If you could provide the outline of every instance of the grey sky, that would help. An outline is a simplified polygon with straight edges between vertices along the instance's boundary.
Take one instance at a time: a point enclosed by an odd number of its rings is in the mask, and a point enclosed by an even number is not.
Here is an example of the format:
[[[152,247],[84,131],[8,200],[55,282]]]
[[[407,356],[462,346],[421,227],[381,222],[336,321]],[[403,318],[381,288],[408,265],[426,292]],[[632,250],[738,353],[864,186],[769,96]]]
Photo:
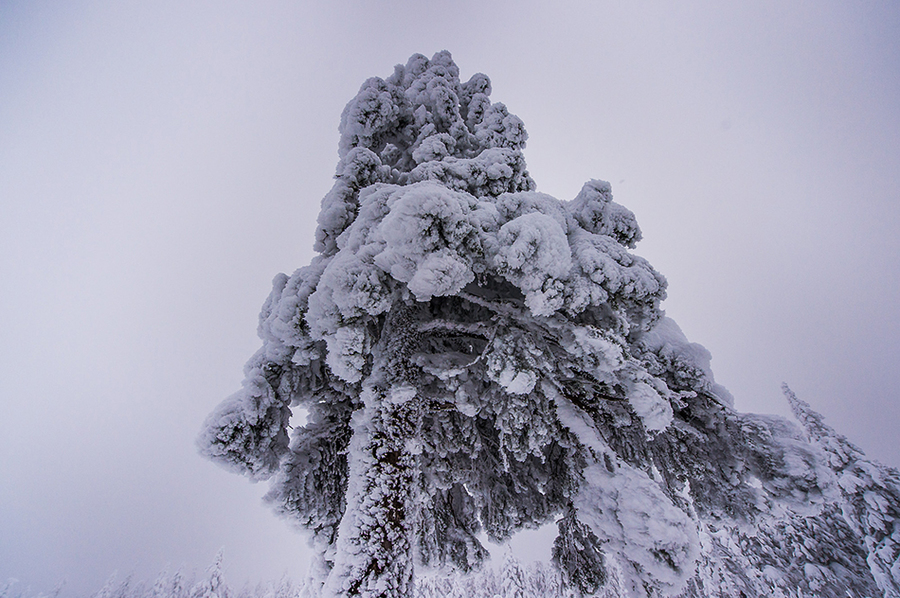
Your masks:
[[[616,201],[635,211],[645,235],[637,250],[670,280],[666,309],[691,339],[710,349],[717,379],[733,392],[741,410],[786,413],[779,386],[784,381],[876,460],[900,466],[898,377],[900,348],[900,14],[897,3],[798,2],[638,4],[595,2],[488,2],[426,3],[385,1],[320,3],[156,2],[0,2],[0,469],[0,575],[46,591],[66,576],[72,593],[96,590],[113,570],[149,579],[164,566],[204,569],[224,545],[229,579],[235,584],[303,573],[304,541],[259,504],[263,490],[196,457],[193,440],[206,413],[240,385],[242,365],[256,349],[256,317],[274,275],[308,263],[318,202],[332,184],[340,112],[367,76],[386,76],[412,53],[450,49],[465,78],[480,70],[490,75],[496,99],[523,119],[531,136],[525,154],[539,190],[567,200],[591,177],[612,181]]]

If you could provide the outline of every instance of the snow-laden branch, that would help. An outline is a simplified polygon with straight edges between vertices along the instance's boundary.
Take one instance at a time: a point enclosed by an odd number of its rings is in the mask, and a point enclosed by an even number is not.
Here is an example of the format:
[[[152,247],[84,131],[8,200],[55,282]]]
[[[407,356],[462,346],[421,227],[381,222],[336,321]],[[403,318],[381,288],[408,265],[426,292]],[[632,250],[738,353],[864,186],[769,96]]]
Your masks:
[[[493,329],[488,327],[481,323],[470,323],[446,320],[434,320],[421,324],[418,328],[419,333],[438,332],[443,332],[452,334],[469,335],[476,336],[487,339]]]

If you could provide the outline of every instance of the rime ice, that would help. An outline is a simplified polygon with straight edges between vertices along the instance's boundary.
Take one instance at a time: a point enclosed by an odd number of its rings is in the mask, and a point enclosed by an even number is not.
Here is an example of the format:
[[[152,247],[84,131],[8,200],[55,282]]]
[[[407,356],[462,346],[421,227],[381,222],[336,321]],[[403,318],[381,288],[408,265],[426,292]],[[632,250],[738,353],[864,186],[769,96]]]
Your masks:
[[[632,251],[642,236],[633,213],[613,201],[610,184],[592,179],[570,202],[536,192],[522,153],[527,137],[523,122],[491,98],[490,80],[480,73],[463,82],[448,52],[429,59],[417,54],[386,79],[370,78],[342,113],[335,185],[322,201],[313,262],[290,276],[278,275],[261,313],[259,331],[263,346],[247,365],[245,386],[213,412],[198,442],[207,456],[254,479],[271,479],[268,499],[276,510],[310,532],[319,555],[308,591],[317,596],[401,597],[411,595],[415,572],[446,568],[471,572],[488,556],[479,534],[501,543],[519,530],[556,522],[559,532],[552,555],[565,582],[576,592],[602,592],[614,570],[617,587],[632,596],[784,596],[797,591],[823,596],[874,595],[897,587],[897,556],[896,493],[854,494],[856,508],[882,520],[862,526],[847,523],[838,489],[875,480],[858,472],[836,478],[822,450],[787,420],[736,413],[728,392],[714,382],[706,349],[689,342],[661,310],[667,280]],[[307,425],[287,431],[293,408],[308,410]],[[883,488],[897,478],[880,475]]]

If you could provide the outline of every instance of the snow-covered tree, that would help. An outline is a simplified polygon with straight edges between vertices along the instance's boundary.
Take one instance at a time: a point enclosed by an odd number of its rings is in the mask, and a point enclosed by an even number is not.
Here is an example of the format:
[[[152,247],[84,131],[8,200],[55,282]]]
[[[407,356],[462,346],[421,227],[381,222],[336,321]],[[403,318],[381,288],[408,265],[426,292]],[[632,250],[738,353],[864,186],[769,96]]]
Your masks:
[[[527,590],[524,595],[531,597],[537,596],[551,598],[561,598],[565,596],[568,588],[564,584],[564,580],[558,568],[551,564],[538,561],[534,561],[527,570]]]
[[[197,582],[191,590],[190,594],[190,598],[230,598],[231,594],[230,589],[225,582],[223,577],[222,566],[224,557],[224,553],[221,549],[217,554],[213,563],[208,569],[204,578]]]
[[[797,398],[794,392],[785,384],[783,390],[795,416],[799,420],[811,442],[817,445],[824,451],[828,464],[834,472],[841,497],[839,503],[842,515],[850,528],[864,540],[868,564],[872,574],[886,597],[895,598],[900,597],[900,474],[897,470],[869,460],[861,450],[825,423],[821,415],[812,409],[808,403]]]
[[[592,179],[573,200],[563,201],[536,191],[522,153],[527,136],[522,121],[491,99],[490,79],[480,73],[463,82],[448,52],[429,59],[417,54],[386,79],[370,78],[343,111],[334,188],[323,198],[312,263],[290,275],[277,275],[260,317],[261,348],[246,366],[244,387],[212,413],[198,442],[205,455],[254,479],[272,479],[268,500],[280,512],[311,532],[318,555],[306,596],[411,597],[415,570],[476,570],[487,555],[479,534],[501,543],[520,530],[557,522],[554,559],[573,592],[649,595],[722,595],[741,584],[755,596],[824,563],[817,552],[778,553],[775,538],[796,538],[779,526],[799,518],[829,525],[822,517],[832,486],[820,452],[787,420],[736,413],[729,393],[714,381],[705,349],[689,341],[659,307],[666,291],[666,279],[632,251],[642,236],[633,213],[613,201],[610,184]],[[754,559],[785,574],[743,580]],[[703,568],[732,567],[715,587]],[[288,434],[293,409],[304,409],[308,420]],[[842,566],[851,576],[862,556],[851,552]],[[755,544],[747,529],[774,530]],[[870,577],[856,583],[848,577],[847,588],[869,587]]]
[[[512,553],[508,548],[503,560],[501,571],[501,591],[500,596],[503,598],[524,598],[529,594],[526,594],[526,586],[527,584],[526,573],[518,559]]]

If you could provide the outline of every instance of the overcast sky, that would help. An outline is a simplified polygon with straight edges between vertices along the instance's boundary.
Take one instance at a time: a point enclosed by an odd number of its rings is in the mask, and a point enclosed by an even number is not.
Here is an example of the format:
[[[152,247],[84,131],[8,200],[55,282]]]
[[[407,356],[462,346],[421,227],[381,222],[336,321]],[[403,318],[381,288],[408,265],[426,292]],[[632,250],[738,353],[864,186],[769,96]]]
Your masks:
[[[319,201],[333,183],[340,111],[368,76],[387,76],[413,52],[451,51],[465,79],[480,70],[493,79],[493,97],[523,119],[530,136],[525,155],[539,190],[567,200],[591,177],[611,181],[616,201],[634,210],[645,236],[637,251],[669,278],[668,314],[713,354],[713,370],[744,411],[787,413],[779,388],[783,380],[873,458],[900,467],[900,316],[900,5],[895,2],[614,3],[602,2],[403,2],[390,0],[305,2],[60,2],[0,0],[0,576],[46,592],[65,577],[69,595],[95,591],[114,570],[148,580],[166,566],[203,570],[224,545],[228,578],[234,585],[305,573],[305,541],[260,504],[264,489],[199,458],[192,443],[206,414],[240,385],[243,364],[257,348],[256,318],[274,275],[308,264]]]

